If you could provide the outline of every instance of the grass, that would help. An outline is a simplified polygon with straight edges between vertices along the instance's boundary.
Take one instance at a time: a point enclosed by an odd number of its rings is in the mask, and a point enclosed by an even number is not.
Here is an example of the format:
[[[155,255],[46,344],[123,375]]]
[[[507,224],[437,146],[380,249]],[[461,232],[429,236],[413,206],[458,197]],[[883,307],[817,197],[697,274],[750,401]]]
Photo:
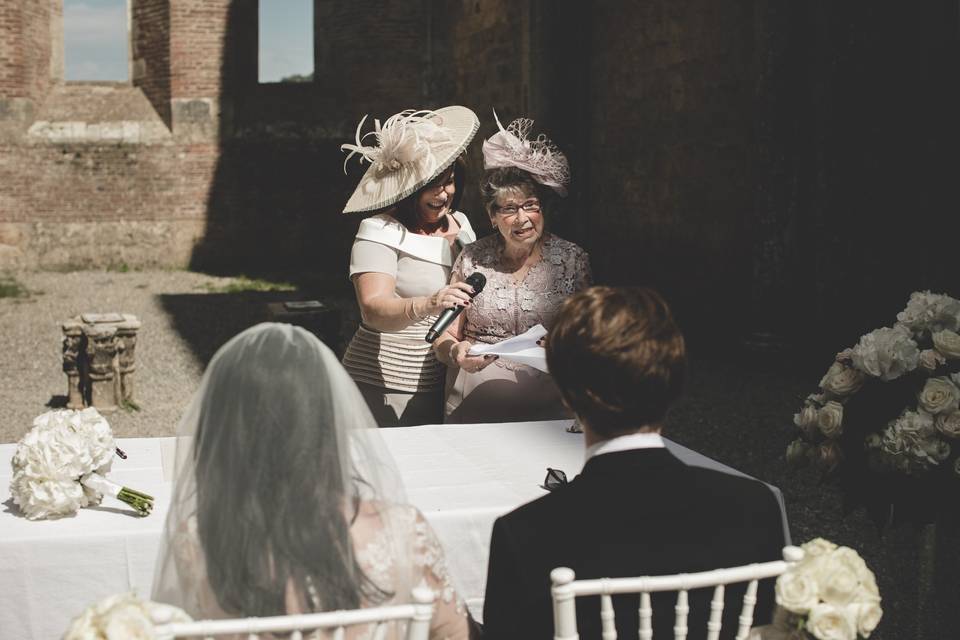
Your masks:
[[[204,288],[213,293],[267,292],[280,291],[294,291],[298,288],[289,282],[275,281],[258,278],[250,278],[242,275],[222,285],[209,284],[205,284]]]
[[[0,298],[24,298],[29,297],[30,292],[12,276],[0,275]]]

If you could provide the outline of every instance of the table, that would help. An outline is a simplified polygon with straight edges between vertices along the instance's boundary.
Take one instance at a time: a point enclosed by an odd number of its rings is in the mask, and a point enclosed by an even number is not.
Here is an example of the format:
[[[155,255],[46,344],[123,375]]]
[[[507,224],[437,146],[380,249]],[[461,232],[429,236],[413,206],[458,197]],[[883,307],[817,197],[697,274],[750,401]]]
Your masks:
[[[100,507],[84,509],[74,518],[31,522],[19,516],[9,497],[0,509],[0,636],[4,640],[58,638],[72,617],[97,600],[113,593],[135,590],[142,598],[150,595],[154,564],[169,500],[174,456],[174,438],[118,439],[118,445],[129,455],[127,460],[116,459],[110,478],[156,496],[155,512],[147,518],[134,517],[125,505],[106,498]],[[385,442],[397,462],[410,501],[423,512],[442,542],[454,583],[478,618],[481,612],[491,529],[494,518],[546,493],[540,486],[548,467],[563,469],[571,479],[581,469],[584,459],[583,435],[566,433],[570,420],[549,422],[426,426],[380,430]],[[670,450],[690,465],[712,467],[743,474],[668,440]],[[12,457],[16,445],[0,445],[0,488],[7,497],[11,470],[6,461]],[[770,487],[780,501],[784,505],[778,488]]]

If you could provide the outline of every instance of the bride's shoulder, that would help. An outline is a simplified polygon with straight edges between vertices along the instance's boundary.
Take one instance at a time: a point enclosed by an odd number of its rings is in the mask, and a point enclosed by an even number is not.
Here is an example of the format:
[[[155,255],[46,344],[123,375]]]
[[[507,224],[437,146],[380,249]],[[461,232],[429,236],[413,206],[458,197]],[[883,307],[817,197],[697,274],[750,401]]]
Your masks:
[[[365,528],[380,528],[388,526],[395,528],[412,528],[419,521],[424,520],[422,515],[413,505],[376,500],[365,499],[360,501],[357,507],[353,526]]]

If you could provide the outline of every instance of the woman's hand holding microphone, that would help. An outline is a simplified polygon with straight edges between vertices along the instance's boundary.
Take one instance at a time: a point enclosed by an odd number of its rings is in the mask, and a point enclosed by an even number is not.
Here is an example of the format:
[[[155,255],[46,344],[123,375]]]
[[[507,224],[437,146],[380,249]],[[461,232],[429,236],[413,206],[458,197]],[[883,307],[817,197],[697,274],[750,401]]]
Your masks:
[[[445,309],[449,309],[459,306],[469,306],[472,296],[475,292],[473,287],[465,282],[457,282],[444,286],[428,298],[428,315],[436,315],[440,313]]]

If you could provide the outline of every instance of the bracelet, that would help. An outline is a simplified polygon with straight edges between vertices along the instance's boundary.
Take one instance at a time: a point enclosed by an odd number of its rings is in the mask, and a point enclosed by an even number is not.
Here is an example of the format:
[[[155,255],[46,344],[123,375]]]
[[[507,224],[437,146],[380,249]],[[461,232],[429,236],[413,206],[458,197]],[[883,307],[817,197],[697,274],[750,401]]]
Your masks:
[[[404,306],[404,315],[406,319],[412,322],[417,322],[421,319],[416,315],[415,304],[413,300],[411,300],[408,306],[406,303]]]
[[[416,300],[414,297],[410,302],[409,306],[405,305],[404,314],[407,319],[413,322],[418,322],[424,320],[427,316],[421,316],[416,309]]]
[[[421,321],[425,319],[427,317],[426,315],[422,315],[417,311],[416,306],[416,299],[414,299],[411,304],[411,309],[412,307],[413,312],[417,319],[417,321]]]

